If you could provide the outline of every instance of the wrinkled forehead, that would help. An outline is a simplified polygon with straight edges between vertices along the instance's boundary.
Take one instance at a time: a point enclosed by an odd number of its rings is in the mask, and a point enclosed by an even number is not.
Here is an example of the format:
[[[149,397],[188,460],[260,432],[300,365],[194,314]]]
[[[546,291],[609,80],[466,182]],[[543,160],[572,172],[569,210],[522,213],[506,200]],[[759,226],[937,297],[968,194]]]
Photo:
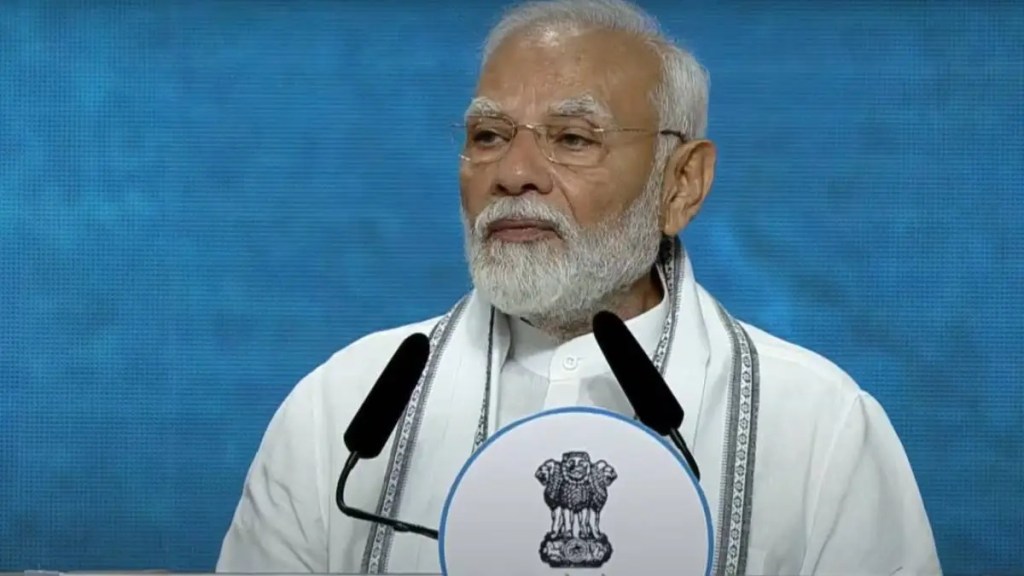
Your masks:
[[[643,127],[656,123],[656,115],[650,95],[660,76],[660,66],[655,54],[638,39],[613,31],[564,31],[557,33],[549,30],[511,36],[495,50],[482,71],[475,96],[467,109],[466,114],[505,115],[522,122],[540,122],[553,117],[583,117],[604,125]]]

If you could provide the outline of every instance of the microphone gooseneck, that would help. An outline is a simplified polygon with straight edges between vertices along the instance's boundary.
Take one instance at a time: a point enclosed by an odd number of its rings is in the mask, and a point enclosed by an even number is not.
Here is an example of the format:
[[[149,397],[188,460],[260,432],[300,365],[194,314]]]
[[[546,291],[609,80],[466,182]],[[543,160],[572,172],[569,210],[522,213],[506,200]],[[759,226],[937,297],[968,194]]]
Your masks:
[[[611,369],[633,409],[638,420],[661,436],[667,436],[680,452],[696,478],[700,480],[700,473],[695,459],[678,430],[681,426],[684,418],[684,411],[657,369],[621,319],[611,312],[603,311],[594,316],[593,325],[594,336]]]
[[[347,505],[344,498],[344,489],[350,474],[360,459],[356,453],[350,453],[344,465],[338,481],[335,498],[339,510],[348,517],[365,521],[385,524],[397,532],[415,533],[435,540],[439,540],[439,531],[418,525],[412,524],[366,512]]]
[[[404,340],[384,369],[362,404],[353,417],[344,434],[344,442],[349,453],[341,471],[336,487],[335,501],[338,508],[344,515],[356,519],[385,525],[396,531],[413,533],[437,540],[440,534],[436,530],[390,518],[351,507],[345,502],[344,493],[349,477],[360,460],[376,458],[380,454],[405,411],[428,361],[430,349],[428,336],[416,332]]]
[[[683,438],[677,429],[672,429],[669,433],[669,438],[681,453],[684,459],[698,481],[700,480],[700,472],[698,466],[694,457],[688,448]]]

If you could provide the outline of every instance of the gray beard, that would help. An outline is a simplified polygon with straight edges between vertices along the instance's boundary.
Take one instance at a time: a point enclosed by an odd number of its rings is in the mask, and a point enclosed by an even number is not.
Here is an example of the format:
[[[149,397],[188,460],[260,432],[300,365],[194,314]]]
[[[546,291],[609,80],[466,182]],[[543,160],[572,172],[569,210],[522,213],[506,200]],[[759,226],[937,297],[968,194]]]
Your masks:
[[[659,226],[662,179],[658,170],[649,180],[642,194],[622,213],[591,228],[583,228],[533,195],[501,197],[485,209],[473,224],[463,212],[467,257],[473,282],[477,290],[502,312],[521,318],[542,329],[568,334],[588,332],[592,316],[601,310],[612,308],[617,300],[644,275],[652,273],[663,236]],[[502,218],[528,218],[551,222],[562,241],[548,240],[525,243],[513,243],[484,239],[489,224]]]

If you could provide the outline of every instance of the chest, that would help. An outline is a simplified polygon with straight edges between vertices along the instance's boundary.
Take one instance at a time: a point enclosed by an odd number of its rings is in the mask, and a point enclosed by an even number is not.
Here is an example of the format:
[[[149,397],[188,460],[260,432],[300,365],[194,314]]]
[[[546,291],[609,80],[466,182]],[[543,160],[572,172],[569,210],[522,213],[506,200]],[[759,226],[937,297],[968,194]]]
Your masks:
[[[600,408],[623,414],[631,414],[631,409],[628,400],[611,372],[606,370],[590,370],[584,365],[582,370],[577,369],[581,362],[555,358],[549,363],[550,368],[544,375],[513,360],[506,362],[501,371],[497,385],[497,405],[498,426],[503,427],[516,420],[543,410],[572,406],[587,406]]]

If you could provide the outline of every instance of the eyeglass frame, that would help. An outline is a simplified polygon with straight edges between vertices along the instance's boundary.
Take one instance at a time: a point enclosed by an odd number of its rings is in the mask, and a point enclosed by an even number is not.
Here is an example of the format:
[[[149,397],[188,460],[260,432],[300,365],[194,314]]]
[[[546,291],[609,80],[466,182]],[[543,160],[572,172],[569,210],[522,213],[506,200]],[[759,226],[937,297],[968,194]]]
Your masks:
[[[549,155],[539,139],[543,136],[542,131],[550,127],[547,123],[521,123],[505,116],[489,115],[475,115],[474,118],[484,118],[506,122],[512,126],[512,133],[509,138],[508,145],[496,158],[486,161],[474,161],[467,157],[461,150],[458,155],[461,159],[475,165],[490,164],[502,160],[521,129],[525,129],[533,133],[535,143],[542,154],[547,160],[555,164],[564,166],[587,167],[597,166],[606,156],[609,150],[603,137],[605,133],[643,133],[661,136],[676,136],[682,144],[691,141],[683,131],[668,129],[628,128],[620,127],[593,127],[589,129],[602,137],[600,143],[602,150],[600,159],[593,165],[568,163],[556,160]],[[450,127],[454,130],[458,128],[465,130],[469,127],[468,122],[454,124]]]

